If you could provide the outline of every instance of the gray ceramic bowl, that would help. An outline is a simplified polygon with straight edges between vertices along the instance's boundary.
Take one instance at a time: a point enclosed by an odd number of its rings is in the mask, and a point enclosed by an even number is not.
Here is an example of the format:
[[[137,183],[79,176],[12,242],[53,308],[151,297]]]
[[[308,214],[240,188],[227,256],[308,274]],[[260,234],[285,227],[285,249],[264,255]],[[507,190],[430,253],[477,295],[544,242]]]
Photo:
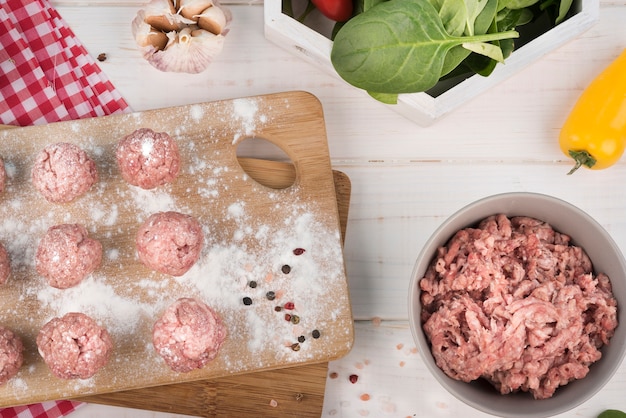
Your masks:
[[[426,243],[418,257],[412,275],[409,292],[409,318],[411,331],[423,360],[430,371],[443,387],[461,401],[483,412],[502,417],[547,417],[568,411],[586,401],[599,391],[611,378],[620,366],[626,351],[626,263],[620,249],[606,231],[586,213],[566,202],[546,195],[531,193],[506,193],[485,198],[468,205],[451,216],[437,229]],[[618,305],[618,327],[609,345],[603,348],[603,357],[590,367],[590,372],[586,377],[559,388],[551,398],[543,400],[534,400],[531,395],[521,393],[501,395],[487,383],[479,382],[466,383],[451,379],[440,370],[432,357],[429,344],[422,330],[420,319],[421,308],[419,281],[425,273],[438,247],[444,245],[458,230],[475,225],[484,218],[500,212],[509,216],[521,215],[532,217],[548,222],[556,230],[571,236],[573,244],[580,246],[587,252],[597,272],[604,272],[609,276]]]

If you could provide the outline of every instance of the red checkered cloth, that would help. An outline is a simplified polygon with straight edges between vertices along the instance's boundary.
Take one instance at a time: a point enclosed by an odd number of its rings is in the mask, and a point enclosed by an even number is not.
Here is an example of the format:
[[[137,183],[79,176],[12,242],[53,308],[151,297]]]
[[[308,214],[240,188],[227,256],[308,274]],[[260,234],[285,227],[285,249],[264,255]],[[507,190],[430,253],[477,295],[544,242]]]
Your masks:
[[[54,418],[66,416],[82,405],[80,402],[69,401],[52,401],[29,405],[6,408],[0,410],[0,418]]]
[[[130,111],[129,107],[56,10],[45,0],[0,0],[0,124],[21,126],[38,125],[54,122],[100,116]],[[62,400],[0,409],[0,418],[60,418],[72,412],[82,403]]]
[[[55,9],[45,0],[2,0],[0,11],[0,92],[0,123],[19,126],[36,125],[59,121],[92,117],[124,112],[130,110],[127,104]]]

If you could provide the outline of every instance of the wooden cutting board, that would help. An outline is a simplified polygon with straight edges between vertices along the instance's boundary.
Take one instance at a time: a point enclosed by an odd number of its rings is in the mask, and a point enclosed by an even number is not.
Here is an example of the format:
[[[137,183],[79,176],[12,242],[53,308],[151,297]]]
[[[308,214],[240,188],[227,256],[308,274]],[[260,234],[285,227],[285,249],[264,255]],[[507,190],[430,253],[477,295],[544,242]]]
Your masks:
[[[328,362],[320,363],[207,380],[174,384],[84,397],[77,400],[95,403],[212,418],[246,416],[262,416],[268,418],[281,418],[286,416],[319,418],[322,414],[328,367]],[[276,162],[249,159],[242,161],[242,165],[247,165],[261,183],[274,187],[283,187],[294,182],[295,172],[292,165]],[[351,190],[350,177],[339,171],[333,171],[342,233],[344,239],[348,218]]]
[[[328,368],[328,362],[319,363],[220,378],[209,380],[203,380],[88,396],[76,399],[81,401],[109,405],[213,418],[224,417],[261,415],[268,418],[283,417],[287,414],[295,416],[317,418],[322,414]],[[295,179],[295,171],[292,164],[263,160],[239,158],[240,162],[255,179],[268,187],[283,188],[293,183]],[[351,185],[349,176],[337,170],[333,171],[342,237],[345,238],[351,194]],[[0,125],[0,129],[12,127]]]
[[[341,247],[341,232],[333,173],[330,167],[322,108],[315,96],[298,91],[91,119],[15,129],[0,134],[0,151],[8,168],[9,182],[0,211],[9,222],[0,227],[0,239],[7,243],[10,254],[17,259],[13,280],[2,290],[2,323],[20,333],[27,347],[24,366],[19,375],[0,389],[0,404],[7,405],[196,381],[286,367],[323,363],[346,354],[353,342],[352,321]],[[151,347],[151,327],[160,312],[179,296],[201,297],[222,315],[229,335],[217,358],[204,369],[184,374],[170,372]],[[94,377],[84,381],[64,381],[54,378],[38,356],[34,342],[37,332],[46,320],[70,310],[88,313],[110,330],[117,345],[112,361]],[[199,263],[187,275],[177,279],[151,272],[136,261],[133,240],[138,226],[151,212],[174,209],[195,216],[205,228],[208,245]],[[31,255],[39,237],[50,225],[69,222],[86,224],[94,237],[102,242],[106,255],[101,269],[79,286],[66,291],[50,290],[35,273]],[[118,139],[142,126],[169,133],[178,141],[185,169],[173,185],[149,193],[128,186],[119,176],[112,156]],[[97,162],[101,179],[94,191],[70,204],[56,206],[45,202],[28,182],[34,155],[48,142],[78,142]],[[256,181],[236,156],[237,144],[249,137],[263,138],[281,147],[293,162],[295,182],[287,188],[270,188]],[[299,321],[286,321],[284,310],[288,301],[296,304],[291,316],[298,316]],[[278,295],[274,301],[264,297],[269,289]],[[244,296],[254,300],[251,306],[241,303]],[[312,338],[312,330],[321,330],[321,338]],[[295,248],[304,248],[304,254],[296,254]],[[253,280],[258,287],[247,286]],[[298,336],[305,337],[297,346]]]

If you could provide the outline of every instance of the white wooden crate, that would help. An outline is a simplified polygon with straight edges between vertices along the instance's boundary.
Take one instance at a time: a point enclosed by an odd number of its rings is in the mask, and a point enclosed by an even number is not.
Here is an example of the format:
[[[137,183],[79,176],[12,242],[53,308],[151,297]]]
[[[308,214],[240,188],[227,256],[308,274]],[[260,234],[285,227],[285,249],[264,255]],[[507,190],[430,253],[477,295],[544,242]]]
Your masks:
[[[486,77],[474,75],[435,97],[427,93],[400,94],[396,105],[384,105],[422,126],[428,126],[455,109],[543,56],[581,34],[588,29],[597,21],[599,13],[599,0],[575,0],[572,7],[577,13],[557,26],[518,48],[507,58],[504,64],[499,64],[490,76]],[[299,56],[329,73],[339,77],[335,71],[330,60],[332,41],[325,35],[282,13],[281,0],[264,0],[264,28],[266,38],[277,45]],[[320,32],[329,32],[322,24]]]

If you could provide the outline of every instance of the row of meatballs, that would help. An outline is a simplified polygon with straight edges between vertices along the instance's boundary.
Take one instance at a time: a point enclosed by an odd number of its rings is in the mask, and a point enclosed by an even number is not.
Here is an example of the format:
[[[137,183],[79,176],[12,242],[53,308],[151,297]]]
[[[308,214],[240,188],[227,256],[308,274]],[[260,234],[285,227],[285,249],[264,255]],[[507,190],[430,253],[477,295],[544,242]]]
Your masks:
[[[186,372],[203,367],[216,356],[226,337],[226,331],[220,316],[201,300],[190,298],[180,298],[166,310],[162,317],[154,323],[152,333],[154,348],[173,371]],[[113,349],[113,341],[108,332],[93,319],[83,313],[73,312],[54,318],[41,328],[36,341],[39,352],[53,374],[62,379],[89,378],[107,363]],[[150,216],[140,227],[136,236],[137,253],[141,262],[148,267],[165,274],[180,276],[190,269],[198,259],[203,245],[202,228],[194,217],[175,212],[160,212]],[[78,224],[63,224],[51,227],[39,242],[36,254],[36,270],[53,287],[64,289],[75,286],[100,266],[102,258],[102,244],[89,236],[85,227]],[[147,128],[141,128],[121,140],[116,147],[116,161],[123,178],[132,185],[148,190],[172,182],[179,173],[180,159],[176,143],[168,134],[155,132]],[[31,175],[34,187],[51,203],[68,203],[85,193],[99,180],[95,162],[76,144],[58,143],[46,146],[37,157]],[[0,384],[4,384],[18,373],[23,361],[23,342],[13,330],[0,326]],[[9,255],[0,244],[0,282],[6,282],[10,273]],[[0,189],[4,191],[5,178],[4,165],[0,164]]]
[[[167,308],[161,317],[154,323],[152,331],[152,341],[155,349],[171,370],[182,373],[202,368],[216,357],[226,338],[226,329],[220,316],[204,302],[194,298],[180,298]],[[71,312],[61,317],[53,318],[40,329],[36,339],[37,349],[52,374],[61,379],[89,379],[108,363],[114,349],[114,342],[108,331],[85,313]],[[24,347],[21,337],[11,329],[0,326],[0,385],[4,384],[17,375],[24,362]]]
[[[148,128],[140,128],[120,140],[117,144],[115,152],[116,163],[123,179],[133,185],[145,189],[151,189],[172,182],[178,175],[180,168],[180,154],[176,141],[166,132],[155,132]],[[31,174],[31,179],[34,186],[50,203],[68,203],[87,192],[100,179],[95,162],[82,148],[75,144],[60,142],[45,146],[36,157]]]

